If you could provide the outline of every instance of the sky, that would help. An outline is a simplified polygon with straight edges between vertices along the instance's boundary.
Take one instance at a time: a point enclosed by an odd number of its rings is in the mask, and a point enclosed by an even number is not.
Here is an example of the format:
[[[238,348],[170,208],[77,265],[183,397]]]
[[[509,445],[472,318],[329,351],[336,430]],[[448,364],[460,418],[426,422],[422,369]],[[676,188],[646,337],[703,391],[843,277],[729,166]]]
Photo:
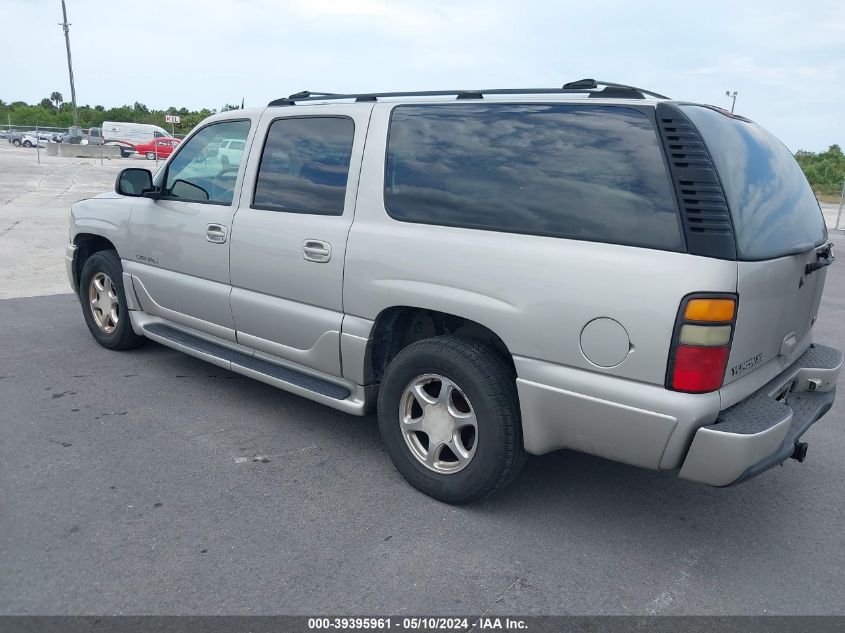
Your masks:
[[[601,0],[451,0],[66,0],[78,103],[111,107],[139,101],[150,107],[220,108],[227,103],[261,106],[275,98],[303,90],[341,92],[559,86],[568,81],[589,77],[643,87],[674,98],[731,107],[725,91],[737,91],[736,111],[774,132],[792,150],[822,151],[835,142],[845,147],[845,3],[841,0],[767,0],[632,2]],[[0,24],[27,25],[17,29],[4,28],[0,40],[0,100],[37,102],[57,90],[70,99],[65,47],[61,26],[61,0],[0,0]]]

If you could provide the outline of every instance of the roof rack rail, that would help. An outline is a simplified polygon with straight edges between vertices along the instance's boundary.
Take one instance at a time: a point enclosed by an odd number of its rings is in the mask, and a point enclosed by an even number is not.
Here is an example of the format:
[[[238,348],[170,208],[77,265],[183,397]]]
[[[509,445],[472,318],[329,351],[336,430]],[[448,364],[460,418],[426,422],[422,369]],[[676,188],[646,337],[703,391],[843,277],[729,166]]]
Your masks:
[[[586,93],[591,98],[615,98],[644,99],[646,95],[661,99],[669,99],[669,97],[650,91],[623,84],[592,79],[584,79],[567,83],[559,88],[516,88],[473,90],[400,91],[396,92],[366,93],[335,93],[308,91],[303,91],[269,102],[269,107],[294,105],[299,102],[335,100],[353,100],[357,102],[373,102],[383,98],[410,97],[428,97],[453,96],[457,99],[483,99],[485,95],[552,94],[561,94]]]

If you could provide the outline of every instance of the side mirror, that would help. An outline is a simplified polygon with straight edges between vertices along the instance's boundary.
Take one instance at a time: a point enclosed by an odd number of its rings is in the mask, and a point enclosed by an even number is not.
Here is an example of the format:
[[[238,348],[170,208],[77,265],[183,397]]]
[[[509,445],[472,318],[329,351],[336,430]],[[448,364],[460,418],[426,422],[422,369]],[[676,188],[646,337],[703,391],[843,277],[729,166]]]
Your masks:
[[[118,194],[133,197],[140,197],[154,189],[151,171],[141,168],[126,168],[119,173],[115,183],[115,190]]]

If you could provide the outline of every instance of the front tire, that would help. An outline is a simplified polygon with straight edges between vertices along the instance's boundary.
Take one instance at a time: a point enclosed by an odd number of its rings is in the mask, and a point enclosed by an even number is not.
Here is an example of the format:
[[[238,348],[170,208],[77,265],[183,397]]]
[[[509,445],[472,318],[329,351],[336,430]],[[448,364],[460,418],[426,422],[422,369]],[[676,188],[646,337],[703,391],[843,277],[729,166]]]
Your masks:
[[[396,467],[411,485],[427,495],[450,504],[466,504],[486,498],[511,483],[521,470],[525,458],[519,405],[513,368],[499,354],[479,342],[454,336],[441,336],[417,341],[404,349],[390,362],[381,385],[378,400],[378,412],[380,431],[387,450]]]
[[[23,142],[23,147],[28,148],[30,148],[34,145],[28,140],[27,140]]]
[[[146,152],[146,154],[145,155],[148,160],[153,160],[156,158],[156,154],[153,152]]]
[[[130,320],[122,279],[122,268],[119,257],[114,250],[96,252],[85,262],[80,279],[79,294],[86,324],[94,339],[102,346],[114,350],[125,350],[137,347],[143,343],[145,339],[134,332]]]
[[[21,145],[21,143],[20,139],[14,139],[12,142],[13,146],[18,147],[22,146]]]

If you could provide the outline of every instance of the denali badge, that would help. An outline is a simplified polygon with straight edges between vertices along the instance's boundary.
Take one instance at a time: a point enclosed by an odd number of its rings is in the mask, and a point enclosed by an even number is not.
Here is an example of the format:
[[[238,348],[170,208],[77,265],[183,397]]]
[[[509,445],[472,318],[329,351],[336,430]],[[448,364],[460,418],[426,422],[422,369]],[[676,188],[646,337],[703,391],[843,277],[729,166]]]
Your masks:
[[[738,365],[731,368],[731,376],[737,376],[742,374],[749,370],[754,368],[759,364],[763,357],[763,353],[761,353],[743,362]]]
[[[158,264],[158,260],[154,258],[145,256],[143,255],[136,255],[136,259],[139,261],[152,264]]]

